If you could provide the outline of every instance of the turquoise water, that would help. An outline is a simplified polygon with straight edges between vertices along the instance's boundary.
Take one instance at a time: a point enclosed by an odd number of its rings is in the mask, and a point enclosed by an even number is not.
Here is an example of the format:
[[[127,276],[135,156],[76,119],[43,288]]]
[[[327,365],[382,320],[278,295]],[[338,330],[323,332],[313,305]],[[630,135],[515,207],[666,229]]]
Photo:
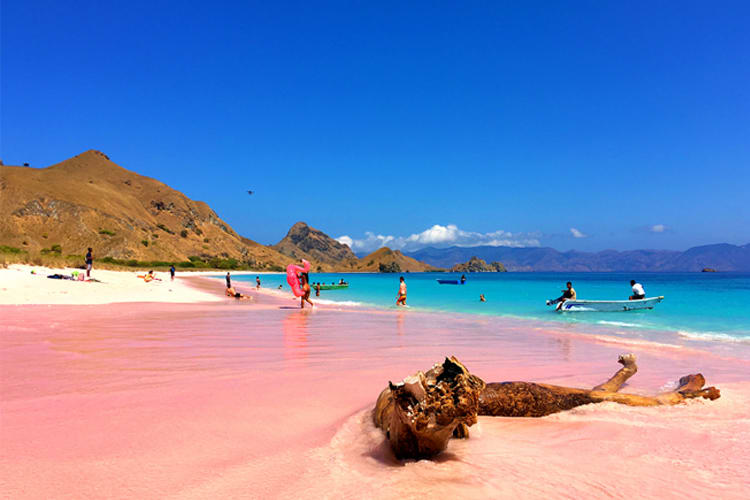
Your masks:
[[[415,309],[490,315],[501,315],[573,323],[586,323],[615,326],[621,328],[668,330],[708,340],[735,339],[750,339],[750,273],[565,273],[468,273],[466,285],[439,285],[435,279],[459,278],[461,274],[439,273],[408,273],[404,275],[408,286],[408,305]],[[311,282],[333,282],[343,278],[351,284],[348,290],[321,291],[321,299],[361,306],[394,308],[399,274],[311,274]],[[602,313],[584,312],[562,314],[545,305],[545,299],[558,297],[567,280],[572,281],[579,299],[626,299],[631,293],[629,282],[633,278],[643,284],[648,297],[663,295],[666,299],[652,310]],[[263,287],[277,288],[280,283],[289,292],[285,274],[261,275]],[[255,275],[236,275],[233,280],[255,282]],[[480,293],[486,294],[487,302],[479,302]]]

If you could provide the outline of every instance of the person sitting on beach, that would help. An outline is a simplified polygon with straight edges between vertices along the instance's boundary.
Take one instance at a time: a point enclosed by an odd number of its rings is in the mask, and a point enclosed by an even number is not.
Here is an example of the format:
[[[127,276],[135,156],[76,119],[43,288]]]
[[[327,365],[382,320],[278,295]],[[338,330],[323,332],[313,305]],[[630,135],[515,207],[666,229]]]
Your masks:
[[[226,290],[226,295],[230,297],[233,297],[240,300],[252,300],[252,297],[242,294],[238,292],[232,287],[228,287]]]
[[[312,307],[315,304],[309,299],[311,291],[311,288],[309,284],[309,277],[308,273],[301,273],[300,276],[301,287],[304,293],[301,299],[301,308],[305,308],[304,307],[305,302],[308,302]]]
[[[576,292],[572,286],[572,282],[566,282],[566,289],[562,291],[562,295],[556,299],[547,301],[547,305],[559,303],[555,310],[560,310],[562,303],[568,300],[576,300]]]
[[[642,285],[634,280],[631,280],[630,282],[632,289],[633,295],[629,297],[629,300],[639,300],[645,298],[645,291]]]
[[[399,291],[398,291],[396,304],[399,306],[406,306],[407,290],[407,286],[405,280],[403,276],[401,276],[400,279]]]
[[[486,302],[486,298],[485,298],[484,294],[480,294],[480,302]]]
[[[144,282],[148,283],[154,280],[158,280],[159,279],[155,277],[154,272],[153,270],[150,270],[146,275],[138,276],[143,278]]]

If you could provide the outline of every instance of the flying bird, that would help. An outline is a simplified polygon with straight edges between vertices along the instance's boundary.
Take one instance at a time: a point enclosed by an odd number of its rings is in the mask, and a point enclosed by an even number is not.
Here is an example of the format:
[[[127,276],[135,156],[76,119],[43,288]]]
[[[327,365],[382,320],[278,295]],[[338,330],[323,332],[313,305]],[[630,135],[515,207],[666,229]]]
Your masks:
[[[250,190],[249,190],[246,192],[250,195],[254,194],[254,191]]]

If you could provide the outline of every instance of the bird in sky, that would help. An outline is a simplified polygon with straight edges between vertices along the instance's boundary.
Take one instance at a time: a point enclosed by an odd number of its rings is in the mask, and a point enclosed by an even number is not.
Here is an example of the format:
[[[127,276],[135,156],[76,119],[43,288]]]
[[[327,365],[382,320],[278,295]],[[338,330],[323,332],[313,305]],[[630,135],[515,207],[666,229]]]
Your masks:
[[[254,194],[254,191],[250,190],[249,190],[246,192],[250,195]]]

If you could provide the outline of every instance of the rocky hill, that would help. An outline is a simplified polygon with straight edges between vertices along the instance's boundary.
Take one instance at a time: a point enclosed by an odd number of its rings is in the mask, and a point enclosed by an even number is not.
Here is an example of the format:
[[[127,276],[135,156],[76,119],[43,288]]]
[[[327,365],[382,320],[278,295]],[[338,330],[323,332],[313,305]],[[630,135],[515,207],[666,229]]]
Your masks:
[[[441,270],[412,258],[404,255],[398,250],[392,250],[386,247],[382,247],[376,251],[360,259],[352,270],[364,272],[423,272],[428,271]]]
[[[88,247],[93,247],[96,258],[107,256],[122,260],[162,261],[217,258],[230,259],[259,268],[285,265],[293,260],[273,249],[240,236],[205,203],[193,200],[159,181],[135,173],[117,165],[101,152],[91,150],[59,163],[42,169],[0,165],[0,244],[19,248],[28,252],[58,251],[65,255],[83,255]]]
[[[464,263],[455,265],[449,270],[452,272],[507,272],[503,264],[496,261],[489,264],[485,261],[473,255],[470,260]]]
[[[341,268],[351,268],[356,266],[356,256],[348,246],[340,243],[322,232],[309,226],[303,222],[297,222],[290,229],[284,238],[272,248],[281,253],[296,260],[303,258],[309,260],[315,268],[319,267],[323,270],[341,270]]]

